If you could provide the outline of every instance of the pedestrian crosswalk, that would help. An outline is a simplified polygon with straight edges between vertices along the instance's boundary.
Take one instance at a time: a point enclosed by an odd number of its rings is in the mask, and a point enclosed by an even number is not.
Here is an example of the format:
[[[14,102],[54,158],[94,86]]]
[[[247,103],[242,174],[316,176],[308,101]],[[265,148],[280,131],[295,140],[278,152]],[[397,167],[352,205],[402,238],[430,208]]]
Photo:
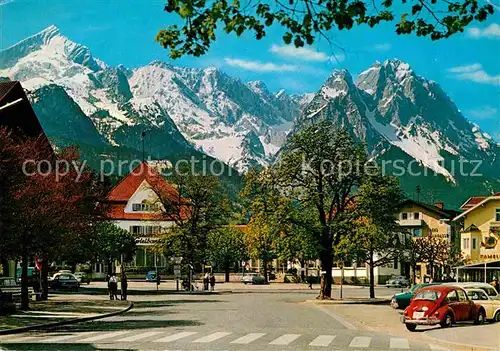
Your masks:
[[[411,341],[406,338],[386,336],[362,335],[358,332],[344,332],[336,334],[323,334],[319,335],[288,333],[279,334],[273,333],[243,333],[227,331],[186,331],[178,330],[174,332],[163,329],[155,329],[148,331],[134,330],[82,332],[51,332],[0,336],[0,343],[81,344],[109,344],[126,345],[131,344],[135,346],[147,345],[155,345],[155,350],[164,345],[166,350],[174,350],[168,345],[175,345],[175,350],[180,345],[206,346],[216,345],[218,349],[225,348],[241,350],[245,345],[251,349],[257,347],[268,349],[278,349],[285,347],[301,350],[305,349],[318,350],[324,349],[373,350],[446,350],[436,345],[426,344]]]

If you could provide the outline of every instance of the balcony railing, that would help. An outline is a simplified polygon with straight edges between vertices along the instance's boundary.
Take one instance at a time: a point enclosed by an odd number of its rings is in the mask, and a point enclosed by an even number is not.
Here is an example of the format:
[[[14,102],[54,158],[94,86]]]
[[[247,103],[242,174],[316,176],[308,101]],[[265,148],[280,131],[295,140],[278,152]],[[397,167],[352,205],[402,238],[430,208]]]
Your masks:
[[[399,219],[398,222],[399,225],[405,227],[419,227],[423,226],[423,220],[421,219]]]

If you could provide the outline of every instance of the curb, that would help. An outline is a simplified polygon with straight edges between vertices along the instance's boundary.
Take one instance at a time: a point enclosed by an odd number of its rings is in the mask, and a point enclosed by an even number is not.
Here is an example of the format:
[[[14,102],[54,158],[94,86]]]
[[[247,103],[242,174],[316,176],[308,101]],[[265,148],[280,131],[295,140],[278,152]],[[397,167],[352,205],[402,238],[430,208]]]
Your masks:
[[[499,350],[499,348],[479,345],[462,343],[449,341],[441,339],[431,336],[424,332],[425,337],[426,337],[433,340],[433,341],[438,342],[442,345],[446,345],[446,347],[451,347],[456,346],[473,351],[495,351]]]
[[[55,327],[68,325],[95,320],[111,317],[127,312],[133,308],[133,303],[129,301],[129,305],[125,309],[95,316],[86,317],[49,323],[35,325],[24,327],[16,328],[5,330],[0,330],[0,335],[6,335],[23,333],[29,331],[49,329],[55,328]]]
[[[354,299],[347,299],[339,300],[341,299],[331,300],[307,300],[304,302],[308,303],[320,305],[382,305],[391,303],[389,298],[386,299],[358,299],[360,300]]]

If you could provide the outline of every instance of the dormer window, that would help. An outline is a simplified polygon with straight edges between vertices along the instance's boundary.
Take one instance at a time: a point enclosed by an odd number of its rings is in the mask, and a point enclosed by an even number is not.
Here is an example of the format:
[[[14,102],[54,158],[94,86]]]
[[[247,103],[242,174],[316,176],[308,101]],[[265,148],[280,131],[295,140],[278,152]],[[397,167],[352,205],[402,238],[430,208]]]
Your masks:
[[[148,212],[155,211],[156,209],[154,204],[144,202],[142,203],[133,203],[132,206],[132,211],[137,212]]]

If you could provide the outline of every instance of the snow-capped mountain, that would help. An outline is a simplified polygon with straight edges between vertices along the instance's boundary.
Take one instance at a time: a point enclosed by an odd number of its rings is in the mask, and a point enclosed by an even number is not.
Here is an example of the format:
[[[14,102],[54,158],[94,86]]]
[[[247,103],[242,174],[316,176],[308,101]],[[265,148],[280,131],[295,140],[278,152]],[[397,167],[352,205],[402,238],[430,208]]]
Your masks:
[[[457,107],[436,82],[430,81],[416,74],[407,63],[395,59],[376,64],[360,74],[355,83],[347,70],[336,70],[328,79],[314,96],[295,125],[294,133],[305,125],[324,119],[331,119],[348,130],[358,139],[365,143],[369,152],[376,158],[394,161],[400,158],[408,168],[416,162],[415,170],[419,168],[438,176],[426,180],[428,187],[433,187],[432,182],[439,187],[444,185],[457,186],[465,183],[478,185],[478,189],[493,182],[500,187],[500,176],[497,171],[500,167],[500,148],[488,134],[482,132],[479,127],[466,119]],[[482,165],[474,172],[482,175],[471,180],[472,164],[478,160]],[[415,177],[410,181],[417,185],[424,180],[420,177]],[[464,171],[460,170],[460,159],[468,161],[463,163]]]
[[[168,154],[173,150],[167,150],[167,145],[176,151],[194,148],[243,170],[252,164],[267,164],[280,148],[293,124],[293,120],[299,116],[302,105],[283,91],[276,94],[271,94],[262,82],[245,83],[215,68],[199,69],[176,67],[157,60],[145,66],[132,69],[121,66],[114,68],[93,57],[89,49],[64,37],[54,25],[43,31],[0,52],[0,76],[21,81],[26,89],[36,91],[49,85],[61,87],[68,95],[59,98],[73,101],[92,122],[99,133],[110,144],[116,146],[132,146],[124,143],[133,139],[126,137],[127,131],[140,129],[153,132],[159,139],[166,138],[161,143],[166,150],[157,149],[159,158]]]

